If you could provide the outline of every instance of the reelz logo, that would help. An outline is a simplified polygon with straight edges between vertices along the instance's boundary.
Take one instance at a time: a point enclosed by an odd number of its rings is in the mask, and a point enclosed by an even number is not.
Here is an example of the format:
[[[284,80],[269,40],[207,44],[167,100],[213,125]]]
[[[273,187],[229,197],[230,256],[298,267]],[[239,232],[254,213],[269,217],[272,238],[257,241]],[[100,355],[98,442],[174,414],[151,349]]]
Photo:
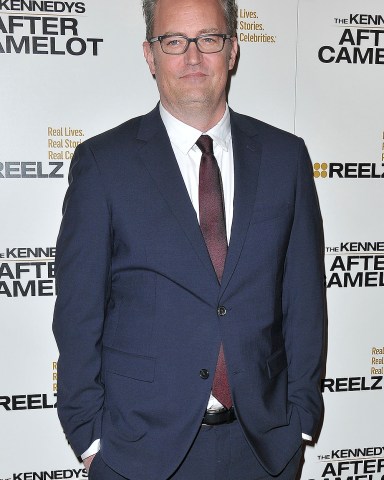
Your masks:
[[[12,476],[1,480],[40,480],[63,479],[79,479],[88,478],[88,475],[86,469],[81,469],[54,470],[47,471],[14,473],[13,472]]]
[[[54,270],[54,264],[55,248],[50,247],[46,248],[7,248],[5,252],[0,254],[0,297],[39,297],[52,296],[56,294],[56,290]]]
[[[32,410],[39,409],[50,409],[57,408],[56,398],[57,394],[55,393],[50,395],[43,393],[44,394],[29,394],[6,396],[0,396],[0,406],[6,411]],[[50,398],[52,396],[55,398]]]
[[[19,178],[33,179],[38,178],[55,179],[64,178],[64,174],[61,171],[65,162],[49,162],[47,165],[42,162],[0,162],[0,179],[8,178],[12,179]]]
[[[332,393],[347,392],[366,391],[383,390],[383,376],[379,375],[374,375],[368,378],[366,377],[351,377],[329,378],[322,379],[321,384],[321,389],[323,393],[328,392]]]
[[[384,64],[384,17],[380,15],[356,14],[350,14],[348,18],[335,18],[335,22],[337,26],[346,26],[342,34],[338,43],[339,47],[334,47],[330,45],[325,45],[320,48],[318,52],[318,57],[321,62],[327,64],[345,62],[349,64]],[[365,28],[357,28],[355,26],[364,26]],[[365,26],[372,26],[368,28]]]
[[[374,178],[379,179],[384,178],[384,162],[380,165],[373,163],[366,163],[362,162],[356,163],[320,163],[316,162],[313,167],[314,171],[314,177],[317,178],[331,178],[329,179],[338,178],[353,179]]]
[[[73,16],[66,16],[66,14],[77,16],[86,12],[85,2],[78,2],[11,0],[0,0],[0,13],[6,13],[0,19],[0,54],[60,55],[80,56],[89,53],[93,56],[99,55],[99,45],[105,40],[101,38],[89,37],[81,38],[79,20]],[[18,16],[18,12],[23,13]]]
[[[357,448],[352,449],[348,448],[344,449],[333,450],[329,453],[317,456],[319,461],[325,464],[321,477],[322,480],[379,480],[384,480],[384,448],[381,446]],[[315,480],[314,477],[308,480]]]

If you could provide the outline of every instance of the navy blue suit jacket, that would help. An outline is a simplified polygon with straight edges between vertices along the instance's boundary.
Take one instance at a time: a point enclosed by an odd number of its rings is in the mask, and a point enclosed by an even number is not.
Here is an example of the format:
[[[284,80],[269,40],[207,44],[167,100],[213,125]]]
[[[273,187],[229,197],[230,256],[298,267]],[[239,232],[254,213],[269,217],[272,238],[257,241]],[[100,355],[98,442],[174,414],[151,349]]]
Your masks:
[[[234,215],[229,247],[221,286],[218,282],[159,111],[156,107],[150,114],[129,121],[80,145],[72,161],[57,248],[56,271],[58,295],[55,309],[54,330],[60,353],[58,368],[58,411],[65,432],[76,454],[81,455],[96,438],[101,438],[101,453],[105,462],[118,472],[133,480],[167,479],[179,465],[196,436],[209,398],[219,347],[223,343],[236,415],[255,453],[267,471],[277,475],[301,445],[301,432],[314,436],[322,408],[319,380],[321,366],[324,308],[323,238],[321,220],[309,156],[301,139],[251,118],[231,112],[235,178]],[[211,373],[207,380],[199,376],[202,368]],[[226,316],[218,315],[218,306],[226,307]]]

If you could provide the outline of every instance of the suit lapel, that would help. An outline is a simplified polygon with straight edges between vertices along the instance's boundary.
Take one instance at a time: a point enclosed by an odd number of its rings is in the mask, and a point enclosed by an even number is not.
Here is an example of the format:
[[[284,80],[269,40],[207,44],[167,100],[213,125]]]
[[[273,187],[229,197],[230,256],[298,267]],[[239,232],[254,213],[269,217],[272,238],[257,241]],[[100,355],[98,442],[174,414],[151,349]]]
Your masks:
[[[221,294],[224,292],[233,274],[239,259],[249,226],[256,198],[258,178],[261,161],[261,146],[256,137],[256,133],[255,129],[247,130],[248,125],[242,125],[241,120],[237,114],[231,111],[231,123],[234,161],[234,213],[229,247],[224,270],[221,286]]]
[[[168,136],[157,107],[153,111],[143,117],[137,137],[139,141],[145,142],[138,153],[165,200],[211,279],[217,282],[217,278],[199,226],[196,214],[187,191],[181,174]],[[221,295],[231,279],[238,262],[247,233],[253,210],[256,197],[259,170],[261,161],[261,145],[258,141],[256,131],[242,120],[241,116],[231,111],[231,123],[234,161],[234,213],[229,247],[221,285]]]
[[[217,280],[198,222],[195,210],[192,204],[186,188],[173,151],[169,138],[159,113],[158,107],[142,119],[142,123],[138,133],[138,139],[146,142],[140,150],[139,154],[148,171],[173,214],[176,218],[192,246],[211,278]]]

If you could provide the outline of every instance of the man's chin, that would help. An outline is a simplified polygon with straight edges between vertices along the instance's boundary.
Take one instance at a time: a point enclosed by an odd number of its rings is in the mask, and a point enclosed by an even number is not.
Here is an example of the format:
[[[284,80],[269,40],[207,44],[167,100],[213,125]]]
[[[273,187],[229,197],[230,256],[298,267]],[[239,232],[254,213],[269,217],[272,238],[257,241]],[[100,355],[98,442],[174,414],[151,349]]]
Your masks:
[[[162,102],[165,107],[170,113],[174,113],[177,118],[184,117],[188,112],[196,114],[204,114],[207,110],[211,110],[217,103],[217,97],[200,92],[191,92],[184,91],[178,92],[177,99],[175,95],[170,102],[166,101],[169,99],[162,98]]]
[[[197,107],[211,104],[212,103],[206,95],[190,94],[191,95],[186,94],[180,98],[180,104],[186,107],[190,106],[191,107]]]

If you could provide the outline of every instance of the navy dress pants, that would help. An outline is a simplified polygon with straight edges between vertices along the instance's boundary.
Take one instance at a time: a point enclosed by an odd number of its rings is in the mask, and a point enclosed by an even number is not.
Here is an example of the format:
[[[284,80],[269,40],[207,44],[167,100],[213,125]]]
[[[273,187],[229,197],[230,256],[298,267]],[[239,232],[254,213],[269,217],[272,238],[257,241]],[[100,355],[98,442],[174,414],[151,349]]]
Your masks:
[[[182,463],[177,470],[168,480],[291,480],[296,480],[302,457],[302,448],[300,448],[281,474],[276,477],[270,476],[261,466],[247,442],[238,422],[236,421],[230,424],[224,424],[217,426],[202,426],[190,450]],[[105,464],[100,451],[92,462],[89,474],[89,480],[131,480],[118,474]]]

